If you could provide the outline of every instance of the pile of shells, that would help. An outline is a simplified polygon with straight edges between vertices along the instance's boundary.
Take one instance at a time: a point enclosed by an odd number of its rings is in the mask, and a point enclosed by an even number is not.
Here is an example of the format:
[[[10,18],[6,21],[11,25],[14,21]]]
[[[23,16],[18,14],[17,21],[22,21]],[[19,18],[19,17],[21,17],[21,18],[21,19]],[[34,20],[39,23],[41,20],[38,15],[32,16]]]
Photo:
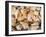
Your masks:
[[[28,6],[14,6],[14,5],[10,8],[13,10],[11,10],[12,22],[12,30],[15,31],[13,30],[17,31],[30,30],[37,30],[41,29],[41,14],[40,10],[41,12],[41,7]]]

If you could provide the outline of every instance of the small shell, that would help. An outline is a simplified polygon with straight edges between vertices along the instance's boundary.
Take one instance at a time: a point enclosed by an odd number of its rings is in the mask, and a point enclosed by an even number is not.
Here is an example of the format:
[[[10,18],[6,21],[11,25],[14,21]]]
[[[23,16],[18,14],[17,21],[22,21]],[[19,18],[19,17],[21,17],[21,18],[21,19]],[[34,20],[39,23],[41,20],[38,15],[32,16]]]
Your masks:
[[[12,25],[15,25],[16,21],[17,20],[12,19]]]
[[[36,8],[37,7],[32,7],[34,6],[30,7],[30,10],[35,10]]]
[[[40,26],[31,26],[31,30],[37,30],[39,27]]]
[[[19,20],[17,21],[21,21],[25,19],[24,18],[23,16],[19,16],[17,19]]]
[[[31,22],[33,22],[32,18],[33,16],[32,12],[31,14],[30,12],[27,17],[27,20]]]
[[[33,19],[35,22],[40,21],[39,16],[35,16],[37,17],[33,16]]]
[[[22,26],[21,25],[17,25],[16,28],[17,30],[21,30],[22,28]]]
[[[31,26],[35,26],[39,25],[39,22],[33,22],[35,23],[31,24]]]
[[[15,26],[16,20],[13,16],[11,20],[12,21],[12,25]]]
[[[29,27],[27,23],[21,22],[20,22],[22,25],[23,29],[28,29]]]
[[[15,14],[16,10],[16,8],[17,7],[13,6],[11,12],[11,14]]]
[[[38,10],[39,10],[42,8],[40,7],[35,8]]]
[[[16,10],[15,14],[14,12],[16,19],[18,18],[18,14],[21,12],[18,10]]]
[[[34,15],[37,15],[38,17],[39,13],[38,11],[34,11]]]

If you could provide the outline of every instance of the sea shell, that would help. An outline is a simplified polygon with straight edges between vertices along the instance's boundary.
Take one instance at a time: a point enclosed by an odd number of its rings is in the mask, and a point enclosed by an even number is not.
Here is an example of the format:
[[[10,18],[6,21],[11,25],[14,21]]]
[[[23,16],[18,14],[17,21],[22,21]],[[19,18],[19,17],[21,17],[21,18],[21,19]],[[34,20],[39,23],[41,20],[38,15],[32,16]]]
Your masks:
[[[36,25],[37,26],[31,26],[30,30],[31,29],[32,30],[36,30],[40,27]]]
[[[39,25],[39,22],[33,22],[35,23],[31,24],[31,26],[35,26]]]
[[[20,25],[16,25],[16,28],[17,30],[21,30],[22,28],[23,27],[19,24]]]
[[[22,24],[23,29],[28,29],[29,28],[28,23],[23,22],[19,22]]]

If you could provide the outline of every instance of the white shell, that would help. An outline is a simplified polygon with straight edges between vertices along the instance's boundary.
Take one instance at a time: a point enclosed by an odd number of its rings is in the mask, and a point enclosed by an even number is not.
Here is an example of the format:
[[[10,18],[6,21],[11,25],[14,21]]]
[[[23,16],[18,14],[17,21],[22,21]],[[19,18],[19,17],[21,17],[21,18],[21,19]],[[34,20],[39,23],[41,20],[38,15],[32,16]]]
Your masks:
[[[21,30],[22,28],[22,26],[21,25],[17,25],[16,28],[17,30]]]
[[[34,23],[30,25],[32,26],[38,26],[39,24],[39,22],[34,22]]]
[[[37,30],[39,27],[40,26],[31,26],[31,30]]]
[[[19,23],[21,23],[23,28],[26,29],[30,28],[29,27],[27,23],[21,22]]]

